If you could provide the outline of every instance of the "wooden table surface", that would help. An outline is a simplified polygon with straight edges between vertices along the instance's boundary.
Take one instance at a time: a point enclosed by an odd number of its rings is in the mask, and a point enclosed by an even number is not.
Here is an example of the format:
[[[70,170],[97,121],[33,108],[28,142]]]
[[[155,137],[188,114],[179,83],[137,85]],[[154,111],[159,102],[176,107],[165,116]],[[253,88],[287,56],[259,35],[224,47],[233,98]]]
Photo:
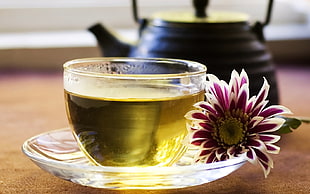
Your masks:
[[[159,194],[164,193],[176,193],[180,194],[195,193],[262,193],[266,194],[273,193],[296,193],[300,194],[305,193],[310,194],[310,125],[304,125],[294,132],[288,135],[283,135],[281,141],[277,144],[281,146],[281,151],[279,155],[272,155],[275,165],[267,179],[265,179],[261,170],[258,166],[254,166],[248,163],[233,173],[223,178],[213,182],[197,186],[182,189],[162,190],[151,190],[139,191],[135,190],[119,191],[92,188],[78,185],[55,177],[42,170],[29,160],[21,151],[21,146],[25,140],[35,135],[55,129],[68,126],[66,118],[63,97],[62,72],[46,73],[38,73],[0,72],[0,184],[0,193],[105,193],[126,193],[130,194],[137,193]],[[282,104],[288,107],[297,116],[305,116],[310,117],[310,66],[285,66],[277,67],[277,73],[279,89]]]

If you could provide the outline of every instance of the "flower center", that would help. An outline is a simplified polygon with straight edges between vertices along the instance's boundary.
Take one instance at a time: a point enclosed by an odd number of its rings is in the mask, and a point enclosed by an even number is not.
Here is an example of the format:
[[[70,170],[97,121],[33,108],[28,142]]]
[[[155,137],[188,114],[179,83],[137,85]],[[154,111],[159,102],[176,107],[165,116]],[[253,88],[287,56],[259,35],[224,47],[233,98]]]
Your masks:
[[[227,148],[233,145],[237,145],[245,141],[247,128],[248,120],[248,115],[243,113],[242,111],[237,109],[238,110],[234,110],[227,112],[226,112],[225,116],[218,119],[215,124],[215,128],[216,130],[213,136],[215,139],[222,147]]]
[[[243,129],[243,124],[235,118],[228,118],[223,120],[222,120],[220,124],[218,129],[219,137],[222,143],[223,143],[226,145],[235,145],[239,143],[243,140],[244,136]]]

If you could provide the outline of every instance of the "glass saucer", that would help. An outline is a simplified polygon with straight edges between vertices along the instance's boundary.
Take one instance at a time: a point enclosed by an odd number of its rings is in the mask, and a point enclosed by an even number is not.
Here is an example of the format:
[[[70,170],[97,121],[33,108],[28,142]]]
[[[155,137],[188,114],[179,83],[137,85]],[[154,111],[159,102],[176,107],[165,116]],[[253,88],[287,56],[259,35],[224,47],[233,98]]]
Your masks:
[[[44,133],[31,138],[24,142],[22,149],[25,154],[39,167],[55,176],[81,185],[99,188],[118,189],[164,189],[181,188],[198,185],[210,182],[226,176],[240,167],[245,163],[245,159],[241,157],[225,161],[207,164],[192,164],[194,150],[189,150],[174,166],[168,167],[117,167],[95,166],[86,158],[80,150],[69,128],[64,128]]]

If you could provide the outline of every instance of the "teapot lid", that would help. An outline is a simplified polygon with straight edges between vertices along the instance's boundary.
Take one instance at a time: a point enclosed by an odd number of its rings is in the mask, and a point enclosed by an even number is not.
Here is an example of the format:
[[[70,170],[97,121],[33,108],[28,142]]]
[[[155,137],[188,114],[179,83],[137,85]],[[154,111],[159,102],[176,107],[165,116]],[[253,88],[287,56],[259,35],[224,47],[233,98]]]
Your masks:
[[[205,23],[233,23],[244,22],[248,21],[249,17],[247,14],[237,12],[217,11],[210,11],[206,17],[198,17],[193,14],[193,13],[182,11],[167,11],[165,12],[160,12],[153,14],[152,19],[154,24],[155,23],[162,22],[177,23],[196,24],[196,23],[200,24]]]

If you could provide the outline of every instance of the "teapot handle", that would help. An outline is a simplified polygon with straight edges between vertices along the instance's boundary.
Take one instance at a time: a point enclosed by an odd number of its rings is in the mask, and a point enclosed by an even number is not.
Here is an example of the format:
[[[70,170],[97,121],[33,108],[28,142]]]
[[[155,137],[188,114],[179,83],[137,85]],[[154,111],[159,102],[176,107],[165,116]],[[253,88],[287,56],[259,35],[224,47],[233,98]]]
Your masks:
[[[253,27],[252,25],[252,30],[256,35],[258,39],[262,42],[265,42],[265,38],[263,32],[263,28],[267,25],[269,24],[271,18],[271,14],[273,5],[273,0],[269,0],[268,7],[267,6],[267,11],[266,15],[265,20],[264,22],[257,21],[254,25]]]
[[[193,0],[193,4],[195,8],[195,15],[198,17],[206,17],[207,15],[205,11],[205,9],[207,6],[209,2],[209,0]],[[132,10],[134,21],[137,23],[141,23],[141,20],[138,15],[137,2],[136,0],[132,0]]]
[[[132,0],[132,11],[134,19],[135,22],[139,23],[139,19],[140,20],[138,15],[137,4],[136,0]]]
[[[196,16],[201,17],[206,17],[206,14],[203,9],[208,5],[209,1],[193,0],[193,3],[196,9]],[[269,0],[268,6],[267,9],[266,17],[264,23],[261,24],[264,26],[268,25],[270,21],[273,4],[273,0]],[[140,23],[140,20],[138,14],[137,4],[136,0],[132,0],[132,7],[133,15],[135,22]]]
[[[263,28],[270,23],[271,15],[273,4],[273,0],[269,0],[267,11],[266,15],[265,20],[263,23],[258,21],[255,24],[252,28],[252,30],[257,36],[259,40],[264,41],[265,41],[265,39],[263,33]],[[137,3],[136,0],[132,0],[132,6],[133,16],[136,23],[140,24],[139,31],[140,36],[144,28],[147,24],[147,19],[140,19],[138,15]],[[206,15],[207,14],[200,9],[198,10],[197,6],[201,6],[204,8],[208,5],[209,1],[204,0],[206,1],[200,0],[202,1],[197,0],[193,0],[193,3],[196,9],[196,15],[199,17],[205,17]]]
[[[143,30],[144,30],[145,26],[147,26],[148,20],[144,18],[140,19],[142,18],[139,18],[138,13],[137,4],[136,0],[132,0],[132,9],[133,13],[134,21],[139,24],[139,28],[138,33],[139,31],[139,36],[140,38]]]
[[[268,7],[267,6],[267,11],[264,23],[261,25],[265,26],[269,24],[271,18],[271,14],[273,5],[273,0],[269,0]]]

